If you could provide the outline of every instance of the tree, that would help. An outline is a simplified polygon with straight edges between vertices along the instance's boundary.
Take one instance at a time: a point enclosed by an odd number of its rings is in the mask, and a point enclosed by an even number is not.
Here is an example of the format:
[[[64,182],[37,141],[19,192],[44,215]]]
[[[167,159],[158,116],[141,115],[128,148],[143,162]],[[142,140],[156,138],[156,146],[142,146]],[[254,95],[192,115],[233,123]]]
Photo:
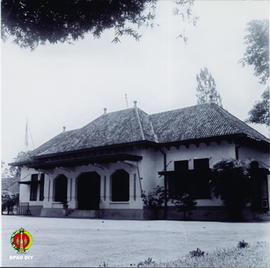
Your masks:
[[[157,0],[2,0],[1,4],[2,26],[2,38],[6,39],[7,37],[12,36],[15,42],[22,47],[29,47],[33,49],[40,44],[63,42],[70,42],[84,37],[87,33],[91,33],[95,37],[99,37],[105,29],[115,29],[115,36],[112,42],[119,42],[121,35],[129,35],[137,39],[141,37],[135,27],[139,27],[143,25],[152,26],[152,22],[155,16],[155,9],[157,4]],[[191,7],[195,0],[175,0],[175,3],[179,6]],[[186,12],[191,16],[191,8],[188,8]]]
[[[246,49],[244,56],[240,61],[242,62],[243,66],[249,65],[254,67],[254,74],[258,77],[261,84],[266,84],[269,78],[269,20],[251,20],[247,25],[247,34],[244,39],[245,39]],[[249,115],[247,122],[263,124],[269,125],[269,87],[267,87],[261,96],[261,100],[256,102],[252,109],[250,110]]]
[[[21,173],[21,168],[17,166],[12,166],[14,165],[9,166],[6,162],[2,161],[1,162],[1,177],[4,178],[16,178],[18,181]],[[14,159],[14,161],[18,162],[21,161],[25,161],[26,159],[30,159],[30,152],[26,152],[20,151]]]
[[[233,159],[228,159],[217,162],[213,167],[213,177],[211,183],[215,196],[219,197],[223,200],[224,204],[227,209],[229,218],[233,220],[241,219],[242,210],[251,199],[251,194],[249,174],[249,168],[248,164],[242,161]]]
[[[270,124],[270,113],[269,92],[269,88],[268,86],[261,96],[261,101],[257,101],[253,107],[249,112],[249,118],[247,121],[247,122],[254,123],[265,124],[269,126]]]
[[[246,46],[246,50],[244,54],[244,57],[240,60],[244,66],[249,65],[254,67],[254,72],[255,76],[259,77],[259,83],[265,84],[269,77],[269,20],[251,20],[247,25],[247,34],[244,38]]]
[[[216,88],[216,84],[214,79],[212,75],[211,75],[206,67],[205,67],[199,71],[201,72],[197,75],[196,74],[197,84],[197,89],[196,87],[197,92],[196,97],[197,95],[197,102],[198,104],[211,103],[215,103],[222,107],[222,102],[220,94],[217,92]]]

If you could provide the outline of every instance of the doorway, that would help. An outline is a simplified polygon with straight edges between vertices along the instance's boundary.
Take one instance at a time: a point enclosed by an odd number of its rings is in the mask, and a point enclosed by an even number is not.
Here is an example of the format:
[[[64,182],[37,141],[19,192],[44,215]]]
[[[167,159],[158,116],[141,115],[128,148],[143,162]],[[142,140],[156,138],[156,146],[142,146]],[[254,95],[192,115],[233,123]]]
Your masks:
[[[77,179],[77,193],[78,209],[83,210],[95,210],[99,209],[100,197],[100,176],[95,172],[88,172],[86,173],[82,173]]]

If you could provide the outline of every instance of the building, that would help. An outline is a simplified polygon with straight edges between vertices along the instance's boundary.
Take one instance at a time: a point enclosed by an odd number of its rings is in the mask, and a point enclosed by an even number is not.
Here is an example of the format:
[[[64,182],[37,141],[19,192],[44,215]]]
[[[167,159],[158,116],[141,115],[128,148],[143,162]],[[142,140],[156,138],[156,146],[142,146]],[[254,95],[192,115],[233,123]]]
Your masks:
[[[194,184],[197,202],[197,207],[193,218],[202,219],[219,218],[222,207],[222,201],[212,196],[205,183],[206,170],[212,167],[214,163],[223,159],[230,158],[244,160],[248,159],[257,161],[265,166],[269,163],[269,156],[268,152],[269,140],[264,136],[241,121],[216,104],[205,104],[149,115],[137,107],[134,101],[134,107],[119,111],[108,113],[104,110],[104,114],[82,128],[63,132],[31,152],[28,158],[12,164],[22,167],[20,186],[20,202],[28,202],[33,215],[48,216],[64,216],[63,203],[68,205],[70,217],[88,217],[138,219],[143,219],[143,202],[141,196],[143,191],[150,192],[155,186],[164,184],[164,177],[168,179],[174,172],[193,170],[196,178]],[[269,209],[269,176],[266,171],[263,175],[263,189],[260,193],[260,202],[264,208]],[[177,217],[173,209],[169,206],[167,217],[172,218]],[[169,179],[169,192],[174,190],[175,184]]]

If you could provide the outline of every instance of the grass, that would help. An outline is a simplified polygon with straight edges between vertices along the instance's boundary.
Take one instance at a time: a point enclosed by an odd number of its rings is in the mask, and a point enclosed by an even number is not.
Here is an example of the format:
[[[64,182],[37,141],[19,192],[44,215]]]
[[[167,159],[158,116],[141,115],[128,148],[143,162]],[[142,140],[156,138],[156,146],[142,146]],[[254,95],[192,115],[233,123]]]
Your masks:
[[[270,244],[266,242],[257,242],[248,247],[242,248],[237,247],[225,249],[218,249],[210,253],[207,253],[202,256],[198,257],[192,257],[190,253],[181,258],[174,261],[169,262],[157,263],[153,261],[150,265],[144,265],[144,267],[269,267],[270,263],[270,258],[269,254],[270,250]]]

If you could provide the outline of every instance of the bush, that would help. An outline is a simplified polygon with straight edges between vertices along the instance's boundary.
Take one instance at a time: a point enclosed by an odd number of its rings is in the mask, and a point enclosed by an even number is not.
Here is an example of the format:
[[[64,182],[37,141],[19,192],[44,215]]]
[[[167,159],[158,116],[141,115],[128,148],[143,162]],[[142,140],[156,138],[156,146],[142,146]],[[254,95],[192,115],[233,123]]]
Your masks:
[[[241,241],[239,241],[237,247],[240,248],[245,248],[249,247],[249,243],[243,240]]]
[[[204,256],[204,254],[205,252],[200,250],[198,247],[196,250],[190,251],[190,256],[193,257],[200,257]]]
[[[175,206],[178,212],[183,212],[184,214],[184,219],[186,219],[186,215],[188,211],[190,214],[192,210],[196,209],[196,206],[197,202],[195,202],[191,195],[187,193],[182,193],[184,194],[174,197],[176,198],[171,199],[172,202]]]
[[[142,195],[143,202],[145,207],[150,208],[161,208],[164,202],[165,198],[165,192],[164,187],[162,187],[158,185],[152,191],[147,194],[146,195],[144,191]]]
[[[147,259],[142,262],[139,262],[137,265],[137,267],[145,266],[154,265],[155,263],[152,258],[148,257]]]
[[[224,204],[227,209],[230,219],[235,220],[241,219],[243,209],[250,200],[250,187],[249,168],[248,164],[242,161],[233,159],[227,159],[220,161],[213,166],[213,175],[211,183],[214,193],[216,197],[220,197]]]
[[[103,260],[102,264],[99,265],[99,267],[108,267],[108,264],[104,261]]]

